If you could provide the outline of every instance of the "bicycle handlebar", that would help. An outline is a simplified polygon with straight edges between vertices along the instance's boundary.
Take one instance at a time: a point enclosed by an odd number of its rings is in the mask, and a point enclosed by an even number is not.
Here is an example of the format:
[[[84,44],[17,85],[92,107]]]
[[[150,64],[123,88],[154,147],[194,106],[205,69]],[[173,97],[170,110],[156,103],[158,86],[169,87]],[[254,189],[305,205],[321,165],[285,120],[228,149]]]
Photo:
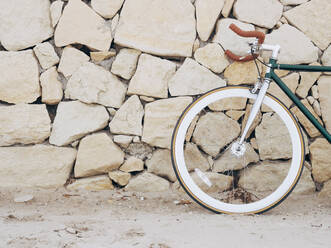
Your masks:
[[[264,42],[265,38],[265,34],[261,32],[257,31],[245,31],[239,28],[239,27],[232,23],[229,27],[231,30],[240,36],[245,37],[256,37],[258,40],[258,44],[260,45]],[[229,58],[235,61],[238,61],[243,62],[252,60],[258,56],[257,54],[244,56],[244,57],[236,55],[229,50],[226,50],[225,53]]]

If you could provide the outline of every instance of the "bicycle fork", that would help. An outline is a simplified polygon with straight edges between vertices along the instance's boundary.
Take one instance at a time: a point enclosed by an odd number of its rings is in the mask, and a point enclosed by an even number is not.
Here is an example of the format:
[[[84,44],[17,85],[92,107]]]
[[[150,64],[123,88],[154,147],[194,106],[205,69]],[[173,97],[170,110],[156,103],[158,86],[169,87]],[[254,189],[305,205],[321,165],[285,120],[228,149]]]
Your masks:
[[[262,103],[270,84],[271,80],[272,79],[266,78],[265,78],[259,91],[258,95],[254,104],[253,105],[247,121],[246,125],[242,134],[239,141],[239,146],[241,146],[244,142],[246,136],[261,107]]]

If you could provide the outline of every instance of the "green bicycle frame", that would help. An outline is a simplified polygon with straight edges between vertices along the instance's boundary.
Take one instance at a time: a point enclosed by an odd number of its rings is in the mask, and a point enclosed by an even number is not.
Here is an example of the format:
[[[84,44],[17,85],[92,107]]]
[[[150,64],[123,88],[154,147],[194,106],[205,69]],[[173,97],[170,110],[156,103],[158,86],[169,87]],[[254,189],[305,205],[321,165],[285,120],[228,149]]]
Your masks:
[[[276,74],[274,71],[275,69],[280,70],[298,71],[317,72],[331,72],[331,66],[319,66],[299,65],[277,64],[275,59],[269,59],[269,65],[271,65],[270,72],[265,75],[265,77],[273,80],[282,90],[294,103],[300,110],[309,120],[320,132],[331,144],[331,136],[328,132],[313,115],[287,86]]]

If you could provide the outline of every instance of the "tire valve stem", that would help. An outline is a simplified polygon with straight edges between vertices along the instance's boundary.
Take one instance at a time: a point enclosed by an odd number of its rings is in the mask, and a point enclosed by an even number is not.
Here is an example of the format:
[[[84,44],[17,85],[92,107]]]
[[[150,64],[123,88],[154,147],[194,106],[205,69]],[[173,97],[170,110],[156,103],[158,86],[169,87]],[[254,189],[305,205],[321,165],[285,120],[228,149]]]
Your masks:
[[[200,169],[196,168],[195,167],[195,172],[202,181],[209,187],[213,186],[212,185],[212,183],[209,179]]]

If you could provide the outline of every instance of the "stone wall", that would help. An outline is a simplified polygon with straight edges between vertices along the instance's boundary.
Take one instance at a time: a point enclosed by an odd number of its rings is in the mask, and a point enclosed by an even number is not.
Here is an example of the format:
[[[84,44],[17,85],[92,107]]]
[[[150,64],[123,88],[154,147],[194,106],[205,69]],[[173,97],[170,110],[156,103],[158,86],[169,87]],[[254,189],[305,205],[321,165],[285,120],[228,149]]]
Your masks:
[[[169,149],[172,130],[180,114],[195,96],[214,88],[226,85],[253,84],[258,76],[253,62],[239,63],[228,60],[224,55],[224,48],[243,55],[248,49],[247,39],[240,38],[227,28],[231,22],[246,30],[258,30],[266,33],[266,43],[281,45],[280,63],[331,65],[331,0],[129,0],[71,0],[67,1],[31,0],[0,1],[0,187],[58,187],[96,189],[111,189],[118,187],[139,191],[163,191],[176,184],[176,178],[172,169]],[[316,115],[331,133],[331,75],[319,73],[285,73],[281,75],[289,86]],[[329,157],[331,147],[314,127],[293,107],[293,111],[297,116],[307,137],[308,159],[303,179],[303,191],[323,190],[323,184],[331,186],[331,163]],[[289,105],[292,105],[274,86],[269,90]]]

